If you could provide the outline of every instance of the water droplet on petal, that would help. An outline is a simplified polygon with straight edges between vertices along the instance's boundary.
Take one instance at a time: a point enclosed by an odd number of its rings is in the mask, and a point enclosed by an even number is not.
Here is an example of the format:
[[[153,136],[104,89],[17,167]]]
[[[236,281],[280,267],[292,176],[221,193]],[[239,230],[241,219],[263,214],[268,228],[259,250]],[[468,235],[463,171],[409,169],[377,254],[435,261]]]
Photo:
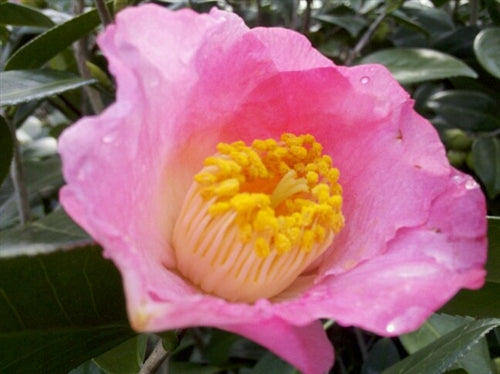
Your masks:
[[[366,84],[370,82],[370,78],[368,76],[365,76],[361,77],[360,81],[362,84]]]
[[[80,170],[77,175],[77,180],[80,181],[84,181],[85,177],[85,173],[84,170]]]
[[[116,137],[112,134],[108,134],[104,136],[103,136],[101,140],[103,141],[101,142],[108,144],[113,142],[115,138]]]
[[[473,179],[469,179],[465,184],[465,188],[469,190],[478,188],[479,186]]]
[[[390,323],[386,326],[386,330],[388,333],[392,333],[394,332],[396,327],[395,327],[394,323]]]
[[[457,184],[459,184],[463,182],[465,178],[464,177],[463,175],[457,175],[459,174],[452,176],[452,180]]]
[[[152,78],[148,80],[148,85],[149,83],[150,88],[154,88],[159,86],[160,82],[160,79],[157,77],[152,77]]]

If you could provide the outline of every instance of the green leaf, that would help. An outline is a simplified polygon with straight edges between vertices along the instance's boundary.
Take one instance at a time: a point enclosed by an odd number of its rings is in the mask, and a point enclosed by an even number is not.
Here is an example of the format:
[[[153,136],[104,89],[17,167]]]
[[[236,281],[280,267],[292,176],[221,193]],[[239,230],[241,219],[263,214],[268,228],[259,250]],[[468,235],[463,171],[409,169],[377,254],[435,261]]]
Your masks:
[[[129,5],[129,1],[127,0],[114,0],[113,3],[113,10],[115,14],[125,8]]]
[[[43,69],[41,70],[15,70],[0,72],[0,85],[2,88],[2,92],[0,96],[0,105],[13,105],[44,98],[56,95],[95,82],[93,79],[84,79],[77,75],[66,71],[60,71]]]
[[[0,179],[0,185],[8,174],[13,155],[13,137],[8,125],[4,118],[0,115]]]
[[[71,370],[68,374],[107,374],[106,372],[97,366],[93,360],[87,360],[82,364],[75,368]]]
[[[147,334],[141,334],[124,342],[94,359],[95,363],[108,374],[135,374],[139,372],[144,361],[146,346],[148,338]]]
[[[488,257],[486,269],[487,269],[487,280],[493,282],[500,284],[500,217],[488,217]],[[500,308],[499,313],[500,315]]]
[[[500,194],[500,141],[497,137],[487,136],[480,137],[475,140],[472,146],[472,157],[474,170],[484,184],[489,197],[493,199]]]
[[[427,107],[431,109],[447,123],[450,127],[475,132],[496,130],[500,128],[500,118],[497,100],[482,92],[471,90],[444,90],[432,95],[428,100]]]
[[[358,16],[352,15],[346,15],[338,16],[325,14],[314,16],[314,18],[323,22],[337,26],[338,26],[346,30],[352,37],[356,37],[362,29],[366,27],[368,23],[364,18]]]
[[[223,369],[217,367],[204,365],[199,363],[191,362],[186,362],[170,361],[169,366],[168,373],[171,374],[214,374],[223,372]]]
[[[15,52],[6,63],[5,70],[11,70],[34,69],[40,67],[53,57],[79,39],[87,34],[100,24],[100,19],[95,9],[73,18],[50,29],[33,39]]]
[[[79,246],[92,245],[94,242],[87,233],[80,228],[61,208],[51,214],[25,227],[17,227],[4,231],[0,232],[0,241],[2,244],[0,251],[0,259],[14,256],[46,254],[61,249],[70,249]]]
[[[239,336],[231,333],[219,330],[214,329],[209,343],[206,348],[204,354],[205,357],[210,364],[216,365],[221,365],[227,361],[229,357],[229,352],[233,344],[238,340],[239,340]]]
[[[452,366],[457,360],[470,350],[473,345],[488,332],[494,328],[500,326],[500,319],[491,318],[493,319],[476,320],[468,322],[444,335],[437,339],[432,343],[428,345],[386,370],[381,374],[419,374],[423,373],[430,374],[434,373],[437,374],[441,373]]]
[[[413,354],[436,340],[440,337],[466,323],[471,321],[471,318],[456,316],[434,314],[423,324],[421,328],[412,333],[400,336],[400,340],[403,345],[409,354]],[[473,345],[470,350],[453,365],[454,368],[462,368],[471,373],[493,373],[493,369],[491,365],[491,359],[488,350],[488,345],[484,337],[478,341],[478,344]]]
[[[491,317],[500,318],[500,298],[497,296],[500,295],[500,284],[490,281],[486,281],[485,285],[479,290],[462,290],[440,310],[440,312],[450,314],[456,314],[464,316],[470,316],[480,318],[486,318]]]
[[[497,78],[500,78],[500,26],[495,28],[489,28],[481,31],[474,40],[474,51],[478,60],[484,69]]]
[[[54,22],[47,16],[36,9],[19,4],[11,3],[7,2],[7,3],[0,4],[0,24],[5,25],[23,26],[46,27],[50,27],[54,26]]]
[[[399,82],[403,84],[407,84],[418,83],[432,80],[443,79],[459,76],[476,78],[477,74],[469,67],[464,63],[453,56],[430,49],[416,48],[392,48],[379,51],[365,57],[361,61],[361,63],[377,63],[385,65]]]
[[[273,373],[288,374],[292,374],[295,372],[295,368],[278,357],[272,353],[268,352],[259,360],[253,369],[249,374],[266,374]]]
[[[403,11],[399,10],[394,10],[390,15],[390,17],[394,19],[395,21],[412,30],[422,34],[423,35],[427,37],[429,37],[429,32],[425,29],[426,28],[416,21],[412,18],[407,16]]]
[[[162,343],[164,350],[168,352],[172,352],[179,346],[180,342],[179,337],[176,331],[166,331],[156,334],[162,339]]]
[[[400,356],[398,350],[396,346],[392,340],[388,338],[384,338],[377,341],[373,347],[368,353],[367,357],[362,366],[361,374],[372,374],[379,373],[383,370],[394,364],[400,360]]]
[[[0,233],[2,248],[0,260],[0,351],[0,372],[19,373],[63,373],[125,341],[135,335],[128,326],[120,275],[112,263],[102,257],[100,247],[88,246],[67,250],[54,250],[59,247],[70,248],[81,240],[81,233],[75,233],[75,225],[68,219],[55,219],[49,216],[21,229],[6,230]],[[15,243],[15,237],[22,238],[24,245]],[[40,253],[36,257],[25,253]]]
[[[463,27],[459,27],[452,31],[444,34],[438,38],[432,40],[432,48],[455,56],[467,59],[471,54],[474,39],[481,29],[475,26],[465,26]]]
[[[59,187],[63,185],[63,178],[61,172],[61,162],[59,157],[53,157],[41,160],[24,162],[26,182],[29,197],[29,201],[32,208],[41,204],[43,196],[49,196],[55,193]],[[4,183],[0,188],[0,228],[6,227],[15,223],[18,215],[15,197],[12,187],[8,183]]]

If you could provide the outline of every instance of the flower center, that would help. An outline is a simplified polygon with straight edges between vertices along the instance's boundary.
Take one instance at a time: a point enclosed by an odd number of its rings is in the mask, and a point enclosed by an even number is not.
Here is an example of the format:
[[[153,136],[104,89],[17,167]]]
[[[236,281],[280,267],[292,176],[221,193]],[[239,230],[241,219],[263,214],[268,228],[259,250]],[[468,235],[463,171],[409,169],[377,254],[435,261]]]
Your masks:
[[[339,171],[334,168],[330,157],[322,154],[322,147],[312,135],[282,134],[280,142],[273,139],[255,140],[250,147],[241,141],[230,144],[220,142],[217,146],[218,153],[205,159],[203,168],[195,177],[186,197],[175,225],[173,235],[173,245],[177,262],[177,270],[194,284],[204,291],[232,301],[252,302],[260,298],[269,298],[278,294],[292,284],[330,245],[334,236],[344,226],[344,218],[341,212],[342,198],[342,188],[338,183]]]

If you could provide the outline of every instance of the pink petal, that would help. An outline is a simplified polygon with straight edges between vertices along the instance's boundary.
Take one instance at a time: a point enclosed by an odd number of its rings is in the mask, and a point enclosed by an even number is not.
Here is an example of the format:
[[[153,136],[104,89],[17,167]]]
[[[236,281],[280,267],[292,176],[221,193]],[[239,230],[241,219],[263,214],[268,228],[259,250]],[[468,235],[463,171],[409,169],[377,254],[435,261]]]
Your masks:
[[[333,364],[334,356],[332,347],[327,337],[322,325],[319,321],[312,322],[306,326],[294,326],[275,317],[266,320],[221,328],[231,331],[246,337],[264,346],[300,370],[305,374],[322,374],[327,372]]]

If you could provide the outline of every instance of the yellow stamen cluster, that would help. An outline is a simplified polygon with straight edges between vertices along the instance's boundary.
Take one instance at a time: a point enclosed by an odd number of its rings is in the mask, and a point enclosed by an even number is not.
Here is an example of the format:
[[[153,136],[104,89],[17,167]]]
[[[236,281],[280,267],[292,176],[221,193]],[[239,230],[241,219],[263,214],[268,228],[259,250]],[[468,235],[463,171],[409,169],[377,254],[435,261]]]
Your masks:
[[[322,147],[312,135],[282,134],[280,142],[273,139],[256,140],[249,146],[240,141],[229,144],[220,142],[217,147],[218,153],[206,159],[202,170],[195,176],[174,231],[174,244],[180,273],[204,290],[232,300],[253,301],[260,297],[271,297],[283,290],[311,263],[329,247],[334,235],[345,225],[341,211],[342,201],[342,189],[338,182],[339,174],[338,169],[334,168],[330,157],[322,154]],[[212,269],[195,269],[193,264],[201,258],[197,265],[206,265]],[[225,277],[227,282],[235,281],[234,286],[220,285]],[[284,266],[290,266],[290,271],[282,271]],[[182,235],[193,235],[187,241]],[[250,288],[249,292],[242,291],[242,287]]]

